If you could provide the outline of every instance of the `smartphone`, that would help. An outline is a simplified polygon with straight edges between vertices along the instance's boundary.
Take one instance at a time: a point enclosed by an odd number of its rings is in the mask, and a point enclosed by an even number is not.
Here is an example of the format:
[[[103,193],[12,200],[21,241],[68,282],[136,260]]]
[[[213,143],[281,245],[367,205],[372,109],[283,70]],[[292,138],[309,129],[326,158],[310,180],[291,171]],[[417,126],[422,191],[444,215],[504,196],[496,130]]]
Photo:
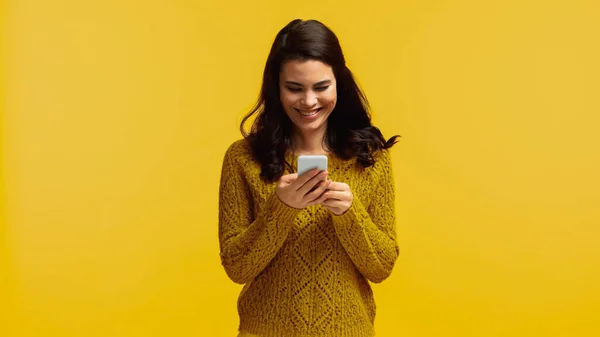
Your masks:
[[[317,169],[320,171],[326,171],[328,167],[328,157],[325,155],[299,155],[297,162],[297,172],[299,176],[313,169]]]

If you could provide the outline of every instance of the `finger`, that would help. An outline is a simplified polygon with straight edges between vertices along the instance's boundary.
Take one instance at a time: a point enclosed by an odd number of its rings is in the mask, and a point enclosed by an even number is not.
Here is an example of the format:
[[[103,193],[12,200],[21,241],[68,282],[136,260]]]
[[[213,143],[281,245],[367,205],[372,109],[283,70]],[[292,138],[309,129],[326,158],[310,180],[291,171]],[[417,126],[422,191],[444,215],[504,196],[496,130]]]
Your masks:
[[[296,173],[291,173],[293,174],[289,174],[281,176],[280,181],[284,182],[285,183],[289,184],[297,180],[298,176]]]
[[[329,188],[330,190],[339,191],[343,191],[350,190],[349,185],[345,184],[347,183],[336,182],[332,182]]]
[[[312,201],[322,196],[326,191],[328,187],[331,182],[331,180],[326,180],[318,183],[317,187],[312,190],[311,192],[307,193],[305,197],[309,199],[308,200]]]
[[[313,170],[307,172],[299,176],[298,177],[296,173],[297,179],[293,182],[295,190],[298,190],[307,182],[315,176],[318,175],[319,171],[317,169],[313,169]]]
[[[327,199],[320,203],[323,205],[327,207],[338,208],[344,208],[344,201],[333,199]]]
[[[345,191],[337,191],[331,190],[331,187],[330,187],[328,192],[327,192],[329,196],[328,197],[329,199],[340,200],[350,200],[350,195]]]
[[[307,182],[299,189],[298,188],[298,193],[305,197],[307,196],[322,185],[321,183],[325,183],[327,181],[326,174],[327,173],[322,172],[316,176],[312,178]]]
[[[312,201],[308,203],[308,206],[316,205],[317,204],[321,204],[326,200],[328,199],[328,192],[325,191],[325,192],[320,195],[319,197]]]
[[[298,193],[299,193],[303,196],[310,192],[318,183],[326,179],[328,172],[326,171],[322,171],[321,173],[313,177],[298,189]]]

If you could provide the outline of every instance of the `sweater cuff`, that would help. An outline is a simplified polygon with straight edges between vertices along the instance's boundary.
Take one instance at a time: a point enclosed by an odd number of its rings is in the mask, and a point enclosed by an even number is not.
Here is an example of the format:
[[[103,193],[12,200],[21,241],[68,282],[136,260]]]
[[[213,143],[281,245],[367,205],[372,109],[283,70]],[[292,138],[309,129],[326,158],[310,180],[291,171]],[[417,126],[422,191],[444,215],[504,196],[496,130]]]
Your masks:
[[[348,224],[355,223],[360,224],[364,223],[364,220],[369,218],[368,214],[362,203],[359,199],[355,197],[350,208],[344,213],[340,215],[333,214],[332,218],[334,223],[344,224]]]
[[[273,191],[266,201],[266,209],[267,213],[266,215],[268,219],[272,219],[278,222],[289,222],[293,221],[301,210],[289,206],[280,200],[278,196]]]

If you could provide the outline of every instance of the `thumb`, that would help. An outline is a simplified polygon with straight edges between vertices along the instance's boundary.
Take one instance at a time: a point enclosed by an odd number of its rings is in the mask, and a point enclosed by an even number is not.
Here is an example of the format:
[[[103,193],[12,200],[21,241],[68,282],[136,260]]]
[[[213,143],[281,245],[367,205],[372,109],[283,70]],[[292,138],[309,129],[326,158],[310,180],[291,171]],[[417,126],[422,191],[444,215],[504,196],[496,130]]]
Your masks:
[[[297,179],[297,173],[291,173],[293,174],[283,175],[280,179],[280,181],[287,184],[291,184],[293,182]]]

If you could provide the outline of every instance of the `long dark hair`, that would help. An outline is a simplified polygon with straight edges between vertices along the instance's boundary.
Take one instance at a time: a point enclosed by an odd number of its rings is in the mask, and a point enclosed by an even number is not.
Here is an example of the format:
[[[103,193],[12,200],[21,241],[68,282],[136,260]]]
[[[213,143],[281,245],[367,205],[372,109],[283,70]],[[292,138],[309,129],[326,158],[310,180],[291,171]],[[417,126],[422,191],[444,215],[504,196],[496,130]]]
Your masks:
[[[285,161],[285,152],[292,144],[292,122],[286,114],[280,101],[279,82],[280,71],[283,63],[289,60],[317,60],[331,66],[337,83],[337,102],[335,108],[328,117],[325,144],[328,149],[344,159],[356,158],[358,163],[365,167],[373,165],[375,160],[373,155],[377,150],[391,148],[400,136],[396,135],[386,141],[379,129],[371,124],[368,100],[356,82],[351,71],[347,68],[340,44],[336,36],[327,26],[316,20],[304,21],[297,19],[292,21],[278,33],[273,43],[265,66],[259,99],[253,108],[243,119],[240,126],[241,133],[249,142],[254,156],[261,166],[261,178],[271,182],[277,180],[283,175],[285,165],[291,165]],[[244,129],[244,124],[253,114],[257,114],[249,134]]]

